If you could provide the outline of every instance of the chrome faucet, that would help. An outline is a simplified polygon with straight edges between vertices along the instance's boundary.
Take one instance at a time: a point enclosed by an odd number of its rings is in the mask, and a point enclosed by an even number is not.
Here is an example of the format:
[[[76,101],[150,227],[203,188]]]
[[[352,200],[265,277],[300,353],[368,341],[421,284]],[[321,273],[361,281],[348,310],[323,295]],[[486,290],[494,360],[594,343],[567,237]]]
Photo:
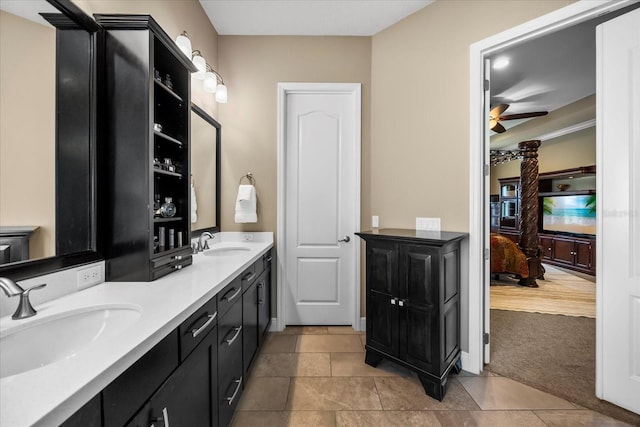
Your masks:
[[[197,248],[197,252],[201,252],[207,249],[209,249],[208,242],[209,239],[213,239],[215,237],[211,232],[205,231],[200,235]],[[208,238],[206,239],[203,244],[203,238],[206,237]]]
[[[34,316],[37,312],[30,303],[29,296],[30,291],[43,288],[47,284],[40,284],[29,288],[25,290],[11,279],[3,277],[0,277],[0,287],[8,297],[20,296],[20,300],[17,308],[15,312],[12,316],[13,319],[22,319]]]

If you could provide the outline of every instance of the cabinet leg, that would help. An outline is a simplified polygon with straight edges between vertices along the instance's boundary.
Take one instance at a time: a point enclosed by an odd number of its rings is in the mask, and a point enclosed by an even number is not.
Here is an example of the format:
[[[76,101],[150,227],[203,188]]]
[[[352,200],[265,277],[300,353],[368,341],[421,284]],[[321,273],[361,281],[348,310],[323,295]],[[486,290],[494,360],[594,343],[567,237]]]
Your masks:
[[[460,356],[456,361],[452,368],[452,369],[455,374],[459,374],[462,370],[462,366],[461,359]]]
[[[446,393],[446,389],[448,380],[448,376],[445,376],[442,381],[435,381],[427,377],[417,375],[424,389],[426,394],[438,400],[438,401],[442,401]]]
[[[365,353],[365,363],[373,367],[375,367],[379,364],[382,359],[383,358],[379,355],[368,350],[366,350]]]

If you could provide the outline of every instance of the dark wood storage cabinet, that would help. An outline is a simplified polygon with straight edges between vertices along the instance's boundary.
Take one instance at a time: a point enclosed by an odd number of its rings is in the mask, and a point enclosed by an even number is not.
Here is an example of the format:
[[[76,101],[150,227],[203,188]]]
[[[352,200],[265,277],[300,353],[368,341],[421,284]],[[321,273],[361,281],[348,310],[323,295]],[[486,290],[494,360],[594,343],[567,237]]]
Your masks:
[[[460,241],[466,237],[466,233],[435,232],[395,229],[383,229],[374,231],[355,233],[366,241],[366,315],[367,321],[365,362],[375,367],[383,357],[416,371],[427,394],[439,400],[445,397],[448,373],[459,363],[460,349]]]
[[[104,42],[105,108],[105,168],[107,184],[104,212],[100,212],[105,245],[106,277],[107,281],[150,281],[191,264],[190,239],[190,156],[189,152],[190,130],[190,74],[196,68],[149,15],[96,15],[96,20],[105,30]],[[160,206],[170,200],[175,206],[175,214],[171,216],[160,215]]]
[[[596,275],[596,254],[595,250],[596,246],[596,242],[595,238],[581,237],[574,237],[567,235],[539,234],[539,245],[541,249],[543,262],[592,275]]]

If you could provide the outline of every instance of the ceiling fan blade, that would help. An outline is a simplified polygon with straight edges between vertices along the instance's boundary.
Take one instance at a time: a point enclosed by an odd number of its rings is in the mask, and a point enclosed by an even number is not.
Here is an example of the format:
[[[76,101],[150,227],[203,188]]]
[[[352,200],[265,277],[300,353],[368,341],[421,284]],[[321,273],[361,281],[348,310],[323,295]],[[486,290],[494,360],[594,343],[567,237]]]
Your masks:
[[[496,122],[495,126],[491,127],[491,130],[497,133],[502,133],[506,131],[506,127],[505,129],[500,123]]]
[[[541,112],[534,112],[515,114],[501,116],[500,115],[499,120],[511,120],[527,118],[544,116],[548,114],[548,112],[544,111]]]
[[[490,110],[490,118],[498,118],[508,107],[509,109],[509,104],[499,104]]]

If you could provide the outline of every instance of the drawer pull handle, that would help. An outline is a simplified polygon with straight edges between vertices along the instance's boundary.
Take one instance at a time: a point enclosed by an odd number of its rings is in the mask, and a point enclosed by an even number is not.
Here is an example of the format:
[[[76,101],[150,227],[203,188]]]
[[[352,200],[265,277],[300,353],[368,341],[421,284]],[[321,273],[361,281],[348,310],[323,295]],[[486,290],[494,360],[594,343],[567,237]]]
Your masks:
[[[264,281],[258,283],[257,287],[258,289],[258,305],[262,305],[264,302]]]
[[[271,255],[266,258],[266,262],[268,262],[268,263],[272,261],[272,257]]]
[[[256,274],[253,272],[246,274],[245,277],[244,276],[242,280],[245,281],[251,281],[255,278]]]
[[[390,302],[392,305],[396,305],[396,300],[395,298],[391,298]]]
[[[233,396],[227,397],[226,398],[230,407],[237,396],[242,384],[242,378],[241,376],[238,380],[234,380],[234,383],[235,381],[237,385],[232,395]]]
[[[238,288],[237,290],[234,288],[230,289],[222,298],[223,301],[226,300],[230,302],[240,293],[241,289],[242,288]],[[235,291],[235,293],[229,297],[227,295],[233,292]]]
[[[172,267],[176,270],[180,270],[184,267],[181,265],[176,265]]]
[[[239,335],[242,330],[242,326],[239,326],[234,328],[231,330],[235,330],[235,332],[234,336],[230,339],[225,340],[228,346],[231,346],[236,339],[237,339]]]
[[[200,327],[191,331],[193,339],[194,338],[195,338],[203,331],[214,321],[217,316],[217,310],[214,314],[210,315],[207,316],[208,320]]]
[[[177,255],[173,257],[172,258],[172,259],[177,260],[182,260],[183,256],[182,258],[182,255]]]

